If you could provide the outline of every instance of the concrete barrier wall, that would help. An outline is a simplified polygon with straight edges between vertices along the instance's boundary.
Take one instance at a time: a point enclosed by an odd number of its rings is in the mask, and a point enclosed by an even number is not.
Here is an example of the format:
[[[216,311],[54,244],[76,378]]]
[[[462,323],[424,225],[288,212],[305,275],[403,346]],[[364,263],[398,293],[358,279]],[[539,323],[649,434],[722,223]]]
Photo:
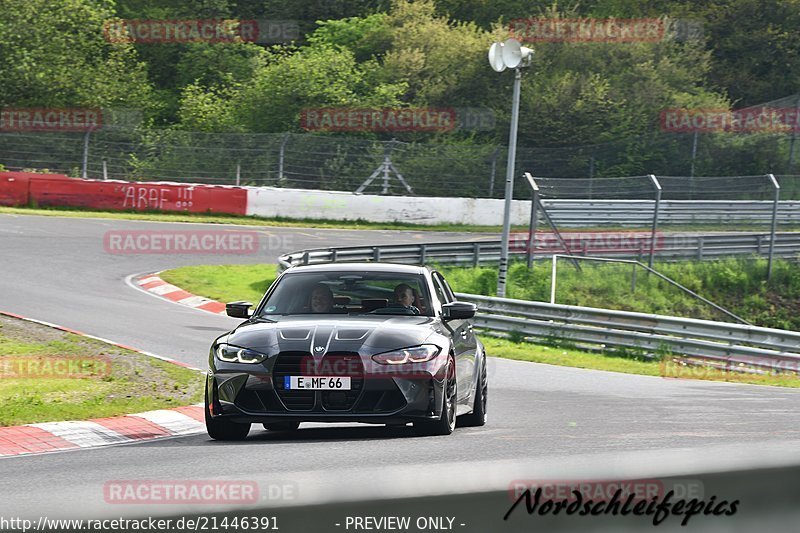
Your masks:
[[[421,224],[454,223],[489,225],[502,225],[504,201],[499,199],[487,199],[361,195],[345,192],[259,187],[248,189],[247,214],[265,217],[312,218],[338,220],[353,220],[360,219],[377,222],[403,222]],[[514,201],[512,205],[512,224],[527,224],[530,214],[530,202]]]
[[[5,172],[0,174],[0,205],[25,205],[32,202],[44,206],[68,206],[98,209],[172,211],[200,213],[219,213],[300,219],[356,220],[421,224],[455,223],[498,226],[502,224],[504,204],[503,199],[359,195],[348,192],[262,187],[243,187],[163,182],[130,182],[74,179],[63,175]],[[559,228],[614,226],[649,227],[652,221],[654,203],[650,200],[547,200],[542,202]],[[661,205],[659,224],[725,223],[733,221],[769,224],[772,216],[772,201],[687,201],[665,200]],[[777,214],[779,224],[800,223],[800,201],[781,201]],[[530,214],[530,200],[512,201],[511,222],[516,225],[527,225]]]

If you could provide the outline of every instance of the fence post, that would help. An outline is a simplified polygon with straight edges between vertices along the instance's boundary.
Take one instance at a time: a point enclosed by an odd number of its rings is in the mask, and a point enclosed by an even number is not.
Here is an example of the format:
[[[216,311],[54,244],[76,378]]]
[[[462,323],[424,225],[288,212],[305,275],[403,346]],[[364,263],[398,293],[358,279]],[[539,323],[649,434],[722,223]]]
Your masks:
[[[529,230],[526,248],[527,269],[531,269],[533,264],[534,254],[535,239],[537,227],[539,196],[539,188],[531,174],[526,171],[525,176],[532,191],[532,200],[529,226]]]
[[[284,169],[285,147],[289,137],[289,133],[284,134],[280,145],[279,156],[278,181],[280,185],[284,179]]]
[[[497,159],[499,154],[499,147],[496,147],[490,159],[491,167],[489,197],[492,198],[494,197],[494,189],[496,174]]]
[[[240,177],[241,167],[240,162],[237,162],[236,169],[236,186],[240,186]]]
[[[769,253],[767,277],[768,281],[771,277],[773,263],[774,249],[776,238],[777,215],[780,193],[780,186],[773,173],[768,175],[774,188],[774,198],[772,214],[771,235],[770,240]]]
[[[656,234],[658,226],[658,219],[660,207],[662,188],[658,180],[655,175],[651,174],[647,177],[649,177],[655,189],[655,202],[651,236],[650,250],[648,262],[649,268],[653,268]]]
[[[589,199],[593,199],[593,185],[595,170],[595,159],[593,155],[590,157],[589,178]]]
[[[554,254],[552,257],[551,282],[550,303],[553,304],[555,303],[556,286],[557,268],[557,259],[558,255]]]
[[[108,179],[107,166],[107,161],[104,157],[102,160],[102,166],[103,180],[107,180]]]
[[[794,155],[796,139],[798,128],[796,124],[792,131],[792,135],[790,144],[789,155],[788,173],[792,173],[794,166]],[[795,116],[799,116],[797,115],[800,114],[800,95],[798,95],[795,112],[796,112]]]
[[[634,263],[632,266],[631,290],[632,293],[636,292],[635,291],[636,286],[637,264]]]
[[[92,129],[90,128],[86,130],[84,137],[83,149],[82,164],[82,178],[87,179],[88,156],[89,146],[90,137]]]

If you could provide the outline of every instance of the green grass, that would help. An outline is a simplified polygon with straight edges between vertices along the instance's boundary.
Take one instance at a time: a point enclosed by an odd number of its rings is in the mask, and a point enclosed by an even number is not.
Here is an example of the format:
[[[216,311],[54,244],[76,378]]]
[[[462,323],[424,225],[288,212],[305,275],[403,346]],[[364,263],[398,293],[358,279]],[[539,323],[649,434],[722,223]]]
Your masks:
[[[484,336],[482,338],[489,355],[503,358],[547,364],[641,375],[661,376],[667,379],[692,379],[795,388],[800,388],[800,377],[793,373],[767,374],[753,374],[715,369],[707,366],[695,367],[684,366],[679,360],[667,357],[662,360],[654,360],[644,361],[637,358],[630,358],[620,355],[584,352],[576,349],[515,342],[508,340]]]
[[[222,302],[230,302],[240,300],[248,301],[257,304],[277,275],[277,266],[273,264],[266,265],[234,265],[212,266],[192,266],[182,267],[162,272],[159,276],[167,282],[182,288],[193,294],[200,295]]]
[[[57,331],[43,326],[5,317],[0,318],[0,427],[32,423],[108,417],[164,408],[177,407],[202,401],[203,381],[198,372],[97,341]],[[79,376],[68,372],[40,374],[28,371],[21,374],[17,370],[53,364],[62,357],[70,357],[99,366],[102,370]]]
[[[219,214],[170,213],[156,212],[108,211],[63,207],[42,208],[22,207],[0,207],[0,214],[12,214],[54,216],[81,218],[94,218],[136,220],[167,222],[198,223],[280,227],[305,227],[339,229],[403,230],[408,231],[444,231],[477,233],[482,232],[501,233],[501,226],[463,224],[417,224],[397,221],[389,223],[371,222],[360,219],[351,221],[342,221],[310,218],[294,219],[283,217],[268,218]],[[513,231],[527,231],[527,226],[514,226]]]
[[[628,350],[603,353],[584,351],[567,345],[557,339],[543,339],[555,345],[534,344],[482,336],[488,353],[493,356],[548,364],[653,376],[662,376],[666,370],[661,361],[647,358],[643,354]],[[192,293],[226,302],[238,300],[258,302],[277,273],[273,265],[232,265],[228,266],[195,266],[178,268],[160,273],[163,279]],[[719,371],[709,367],[688,373],[688,378],[777,386],[800,387],[800,381],[794,374],[776,375],[757,375]],[[449,278],[459,290],[463,290],[467,281],[474,281],[478,286],[493,290],[496,286],[496,272],[494,277],[485,273],[488,269],[458,269],[451,272]],[[475,271],[485,272],[475,281],[470,273]]]
[[[783,329],[800,330],[800,266],[793,262],[778,259],[774,262],[772,279],[767,282],[767,260],[762,258],[742,257],[713,261],[696,261],[654,264],[655,269],[704,297],[757,325]],[[650,276],[642,269],[637,269],[635,290],[631,290],[632,265],[606,264],[582,262],[583,272],[579,272],[565,259],[558,264],[556,303],[717,320],[732,321],[727,316],[655,276]],[[551,261],[538,262],[529,272],[525,264],[515,263],[510,266],[506,294],[510,298],[526,300],[550,301]],[[497,270],[489,267],[467,268],[443,266],[442,270],[455,291],[493,296],[496,292]]]

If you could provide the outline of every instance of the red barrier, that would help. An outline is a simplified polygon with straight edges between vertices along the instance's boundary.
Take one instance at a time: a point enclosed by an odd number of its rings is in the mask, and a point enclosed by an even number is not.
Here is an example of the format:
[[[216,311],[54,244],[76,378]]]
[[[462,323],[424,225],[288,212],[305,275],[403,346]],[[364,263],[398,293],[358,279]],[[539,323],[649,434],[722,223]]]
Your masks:
[[[163,211],[201,213],[218,213],[246,215],[247,191],[243,188],[202,185],[190,185],[166,183],[134,183],[118,181],[107,181],[72,179],[57,175],[34,174],[29,176],[27,187],[30,200],[41,206],[64,206],[114,210]],[[3,193],[10,195],[11,187],[7,187],[5,180],[0,180],[0,199]],[[18,190],[14,198],[20,198]],[[1,173],[1,178],[10,173]]]
[[[2,175],[0,178],[0,206],[15,206],[26,205],[28,202],[28,180]]]
[[[67,176],[58,174],[42,174],[26,172],[0,172],[0,206],[21,206],[29,204],[29,183],[31,179],[38,179],[42,178],[53,179],[69,179]]]

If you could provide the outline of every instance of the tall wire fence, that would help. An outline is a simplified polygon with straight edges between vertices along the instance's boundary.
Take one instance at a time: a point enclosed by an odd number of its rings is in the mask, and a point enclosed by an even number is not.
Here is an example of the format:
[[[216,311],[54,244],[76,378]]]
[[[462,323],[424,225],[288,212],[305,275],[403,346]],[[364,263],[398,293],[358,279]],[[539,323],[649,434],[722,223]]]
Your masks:
[[[467,140],[412,142],[389,141],[342,135],[301,133],[207,133],[168,129],[150,129],[111,124],[91,132],[0,132],[0,164],[9,169],[48,169],[76,176],[147,181],[159,180],[349,191],[357,191],[374,173],[381,175],[362,191],[366,193],[408,195],[404,180],[418,196],[503,197],[508,148],[500,145]],[[561,180],[561,197],[603,198],[607,194],[615,198],[636,197],[639,191],[625,176],[647,175],[672,176],[688,182],[688,186],[664,187],[674,199],[692,199],[758,196],[759,181],[747,177],[770,173],[788,177],[799,174],[797,128],[790,132],[744,133],[655,133],[591,145],[551,147],[518,146],[516,175],[524,171]],[[761,106],[779,108],[800,105],[800,99],[795,95]],[[519,179],[515,188],[515,198],[528,198],[527,187]],[[797,198],[800,193],[793,185],[782,190],[782,199]]]

